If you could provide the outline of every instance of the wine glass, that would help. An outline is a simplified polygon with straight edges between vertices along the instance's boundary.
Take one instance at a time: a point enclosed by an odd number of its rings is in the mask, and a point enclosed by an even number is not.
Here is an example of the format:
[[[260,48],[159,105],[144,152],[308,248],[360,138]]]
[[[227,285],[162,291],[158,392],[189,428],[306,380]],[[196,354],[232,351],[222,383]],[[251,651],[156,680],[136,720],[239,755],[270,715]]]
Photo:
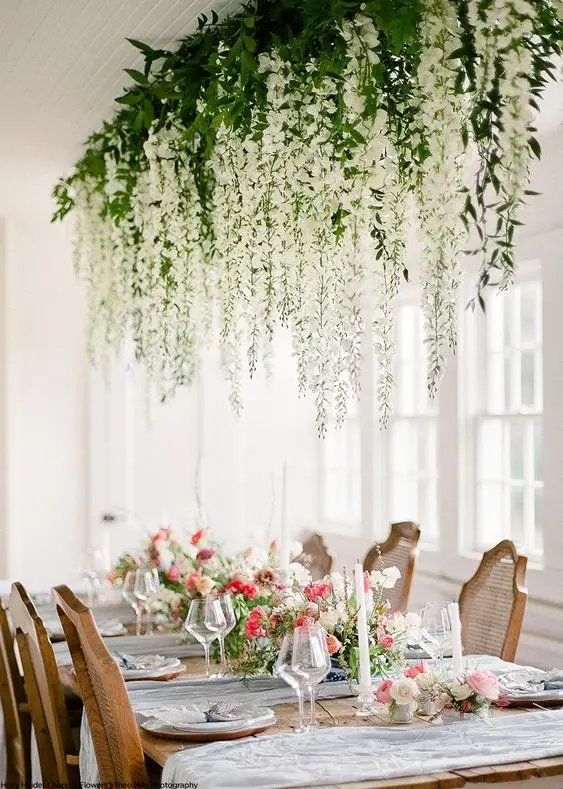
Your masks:
[[[225,627],[226,623],[220,601],[217,597],[196,598],[191,601],[184,627],[204,648],[206,676],[209,679],[209,658],[210,644]]]
[[[157,597],[162,584],[161,583],[160,574],[158,568],[154,567],[149,570],[150,577],[149,582],[149,587],[150,595],[147,601],[146,608],[147,620],[146,635],[153,635],[153,625],[151,613],[152,612],[152,608]]]
[[[136,616],[136,634],[138,637],[141,633],[142,613],[142,604],[136,593],[136,583],[138,570],[129,570],[124,579],[121,592],[123,599],[130,604]]]
[[[295,731],[299,733],[308,731],[309,727],[304,722],[304,703],[303,698],[306,681],[304,676],[295,669],[293,665],[294,643],[294,636],[288,633],[283,639],[273,671],[274,675],[282,679],[291,687],[295,690],[298,699],[299,717],[299,724]]]
[[[225,636],[229,634],[234,628],[237,621],[232,602],[232,598],[229,592],[224,592],[219,598],[221,607],[225,620],[225,628],[220,632],[218,636],[220,651],[220,655],[221,671],[224,672],[226,668],[225,646],[224,645]]]
[[[443,669],[445,648],[451,645],[451,621],[448,602],[431,602],[426,604],[421,614],[421,633],[420,642],[422,647],[430,654],[433,659],[438,659],[441,668]]]
[[[331,664],[326,641],[326,633],[323,628],[317,625],[303,626],[295,628],[293,636],[293,646],[292,667],[298,674],[302,676],[309,691],[311,708],[310,721],[310,727],[317,726],[316,715],[316,705],[315,701],[317,686],[330,671]]]

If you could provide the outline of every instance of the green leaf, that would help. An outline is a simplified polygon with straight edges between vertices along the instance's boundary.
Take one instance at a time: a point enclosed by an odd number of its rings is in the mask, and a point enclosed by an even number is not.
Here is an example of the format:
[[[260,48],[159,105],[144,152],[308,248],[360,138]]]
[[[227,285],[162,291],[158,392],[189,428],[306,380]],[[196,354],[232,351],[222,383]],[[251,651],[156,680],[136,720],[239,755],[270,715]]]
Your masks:
[[[242,40],[244,48],[249,52],[254,53],[256,50],[256,43],[254,39],[247,35],[243,35]]]
[[[252,54],[245,49],[242,49],[240,56],[241,64],[242,68],[248,72],[252,72],[256,71],[258,65],[256,59],[252,55]]]
[[[124,69],[125,73],[126,73],[135,81],[140,84],[145,85],[149,83],[148,77],[143,73],[135,69]]]
[[[139,103],[143,98],[142,94],[129,93],[115,99],[115,101],[121,104],[130,105],[135,105]]]
[[[529,140],[528,144],[531,150],[538,160],[541,159],[541,146],[537,138],[531,137]]]

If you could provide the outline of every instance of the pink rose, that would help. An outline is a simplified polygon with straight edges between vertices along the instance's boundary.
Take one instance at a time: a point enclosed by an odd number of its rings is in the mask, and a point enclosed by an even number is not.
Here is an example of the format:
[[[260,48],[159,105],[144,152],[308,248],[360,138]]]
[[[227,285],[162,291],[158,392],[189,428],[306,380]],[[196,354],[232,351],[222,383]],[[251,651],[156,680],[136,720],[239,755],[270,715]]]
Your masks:
[[[258,606],[251,611],[245,624],[245,636],[248,638],[254,638],[266,636],[266,631],[264,627],[266,619],[266,613],[262,607]]]
[[[187,589],[195,588],[202,576],[202,571],[203,570],[199,569],[188,576],[185,583]]]
[[[172,564],[166,574],[167,579],[171,582],[178,582],[180,579],[180,570],[177,564]]]
[[[487,699],[494,700],[498,699],[499,693],[499,686],[497,677],[488,670],[480,670],[466,673],[465,681],[477,694]]]
[[[393,682],[391,679],[386,679],[381,683],[377,689],[375,694],[376,698],[380,703],[385,704],[390,704],[392,700],[391,689]]]
[[[341,649],[342,645],[341,643],[335,635],[326,633],[326,640],[327,648],[329,655],[333,655]]]
[[[425,673],[426,669],[425,665],[423,661],[419,661],[419,662],[415,664],[404,670],[404,675],[409,678],[414,679],[420,674]]]
[[[196,556],[196,560],[201,562],[206,561],[214,557],[217,552],[217,548],[203,548],[198,552]]]
[[[387,634],[384,628],[381,625],[376,631],[377,643],[381,646],[385,648],[389,649],[393,647],[395,643],[394,639],[391,635]]]
[[[207,529],[203,528],[202,528],[198,530],[192,535],[191,541],[192,545],[196,545],[203,539],[207,536]]]

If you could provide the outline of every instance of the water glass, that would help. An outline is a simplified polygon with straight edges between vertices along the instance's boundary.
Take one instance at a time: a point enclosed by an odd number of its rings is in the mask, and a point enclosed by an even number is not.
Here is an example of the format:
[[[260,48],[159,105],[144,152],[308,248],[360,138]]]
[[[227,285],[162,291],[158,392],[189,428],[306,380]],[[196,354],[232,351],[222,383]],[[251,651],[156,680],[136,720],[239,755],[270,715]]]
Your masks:
[[[316,693],[318,685],[330,671],[331,663],[326,641],[326,633],[323,628],[317,625],[295,627],[293,635],[293,645],[292,666],[295,672],[303,678],[310,695],[311,712],[309,725],[313,727],[317,725],[316,716]]]
[[[284,638],[279,651],[276,663],[274,667],[274,675],[282,679],[291,687],[295,690],[297,696],[299,712],[299,724],[295,731],[299,733],[307,731],[310,727],[304,723],[304,706],[303,697],[306,684],[305,677],[295,669],[293,665],[294,643],[294,635],[288,634]]]
[[[226,669],[226,662],[224,641],[226,636],[234,629],[237,621],[232,601],[232,598],[229,592],[225,592],[219,596],[220,605],[225,619],[225,628],[220,632],[218,636],[220,651],[221,672],[224,673]]]
[[[431,602],[426,604],[421,613],[421,630],[420,645],[430,654],[433,659],[439,659],[440,667],[443,669],[444,656],[446,648],[451,647],[451,622],[448,602]]]
[[[226,625],[225,619],[219,598],[214,596],[210,597],[196,598],[191,601],[184,627],[203,647],[205,654],[205,665],[206,677],[209,678],[209,660],[210,644],[219,634],[224,632]]]
[[[150,595],[147,601],[146,608],[147,621],[146,630],[146,635],[152,635],[153,631],[152,610],[160,589],[162,585],[158,568],[154,567],[150,569],[150,576],[149,587]]]

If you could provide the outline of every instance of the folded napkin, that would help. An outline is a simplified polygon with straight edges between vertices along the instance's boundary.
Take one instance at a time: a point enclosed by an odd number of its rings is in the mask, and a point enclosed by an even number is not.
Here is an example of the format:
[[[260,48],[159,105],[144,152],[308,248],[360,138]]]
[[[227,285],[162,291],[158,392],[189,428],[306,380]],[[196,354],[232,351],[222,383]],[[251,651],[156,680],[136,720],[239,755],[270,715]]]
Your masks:
[[[105,621],[100,621],[98,624],[98,629],[102,635],[114,633],[122,633],[124,629],[123,623],[117,619],[113,618]]]
[[[231,704],[223,702],[216,703],[196,703],[180,705],[172,705],[164,706],[156,710],[146,711],[138,710],[136,714],[139,721],[153,728],[171,727],[178,730],[190,729],[194,724],[207,723],[220,723],[234,721],[243,721],[263,716],[272,710],[253,704]]]
[[[563,670],[557,670],[545,671],[534,669],[525,669],[509,672],[499,677],[499,683],[502,691],[509,693],[523,694],[554,690],[563,690]]]
[[[112,652],[120,668],[127,670],[141,671],[161,668],[169,659],[161,655],[142,655],[134,656],[120,652]]]

